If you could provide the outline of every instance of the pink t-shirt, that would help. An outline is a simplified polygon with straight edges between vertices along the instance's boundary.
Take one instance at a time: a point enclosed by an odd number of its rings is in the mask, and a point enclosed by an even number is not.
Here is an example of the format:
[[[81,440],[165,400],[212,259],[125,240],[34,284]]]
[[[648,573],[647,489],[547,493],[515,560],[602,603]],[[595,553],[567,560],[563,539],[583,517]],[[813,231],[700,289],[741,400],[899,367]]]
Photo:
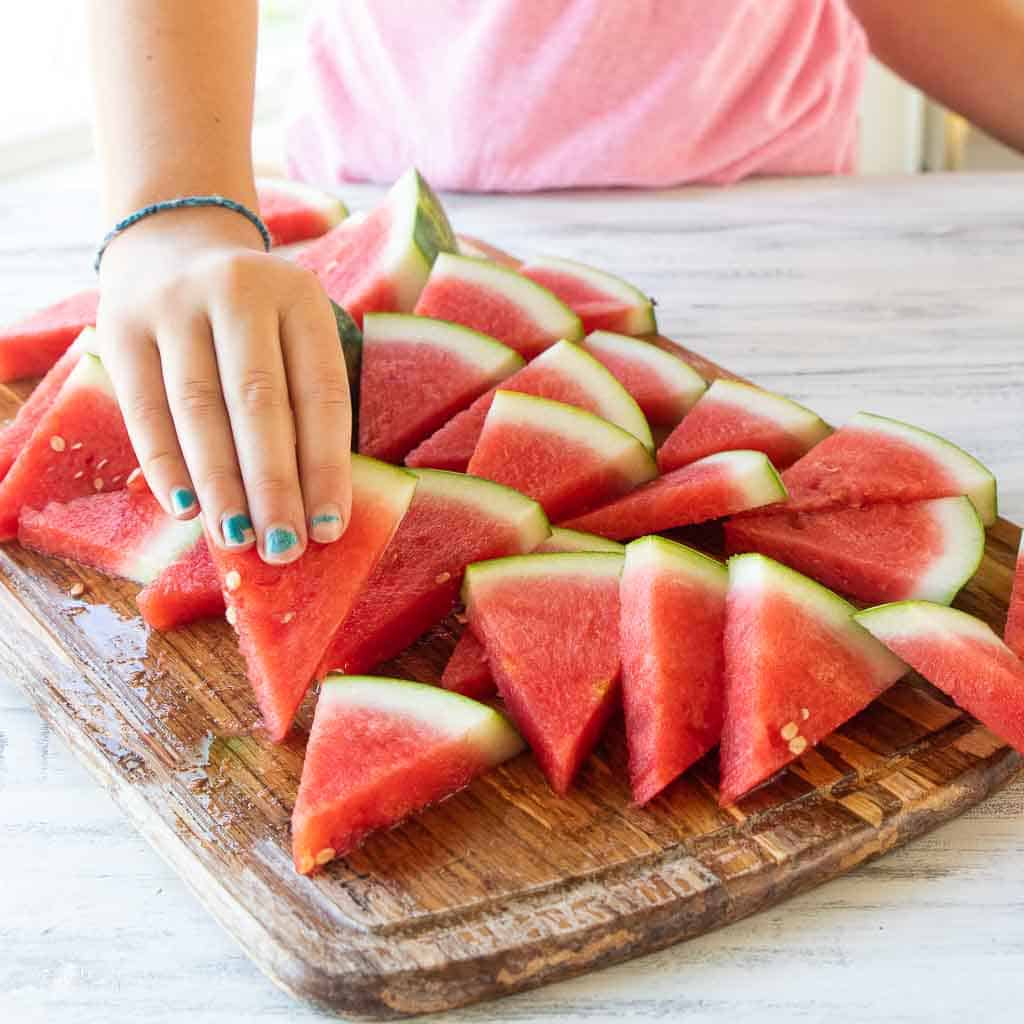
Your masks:
[[[312,182],[331,184],[346,180],[389,181],[413,164],[438,188],[481,191],[516,191],[575,186],[664,186],[687,182],[728,183],[747,176],[849,173],[856,156],[856,114],[867,51],[864,33],[842,0],[324,0],[311,21],[300,108],[288,135],[290,173]]]

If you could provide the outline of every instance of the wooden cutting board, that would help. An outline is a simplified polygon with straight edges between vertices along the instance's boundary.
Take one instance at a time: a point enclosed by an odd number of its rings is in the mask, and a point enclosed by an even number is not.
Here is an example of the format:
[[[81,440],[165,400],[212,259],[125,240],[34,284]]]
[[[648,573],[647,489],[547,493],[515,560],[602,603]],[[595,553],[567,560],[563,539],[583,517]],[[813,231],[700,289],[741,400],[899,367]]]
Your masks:
[[[346,1015],[383,1018],[440,1010],[538,985],[642,954],[728,923],[851,869],[936,826],[985,798],[1016,771],[1022,758],[919,678],[911,674],[855,719],[735,808],[718,808],[712,756],[642,810],[630,805],[621,724],[615,725],[567,798],[554,797],[528,754],[490,773],[455,797],[368,843],[312,880],[296,875],[290,863],[288,827],[312,705],[306,702],[293,740],[277,748],[252,732],[258,716],[232,632],[225,623],[208,623],[167,634],[149,632],[136,614],[133,586],[8,545],[0,549],[0,598],[9,626],[0,632],[0,663],[146,836],[269,977],[294,995]],[[956,604],[1003,629],[1020,529],[1002,520],[991,531],[982,568]],[[435,682],[452,647],[454,623],[450,622],[380,671]],[[0,418],[12,415],[22,395],[0,388]],[[708,377],[725,372],[681,350]],[[80,581],[87,589],[76,599],[68,591]],[[713,530],[699,539],[714,545]]]

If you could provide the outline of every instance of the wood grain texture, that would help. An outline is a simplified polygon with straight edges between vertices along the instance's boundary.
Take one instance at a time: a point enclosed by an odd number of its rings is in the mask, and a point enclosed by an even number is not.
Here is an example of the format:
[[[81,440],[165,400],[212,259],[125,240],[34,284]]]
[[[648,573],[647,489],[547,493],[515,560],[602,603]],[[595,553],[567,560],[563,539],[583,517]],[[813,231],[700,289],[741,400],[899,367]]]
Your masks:
[[[613,741],[605,758],[595,763],[592,773],[588,773],[588,781],[581,790],[581,796],[588,796],[581,808],[572,808],[570,824],[575,835],[586,827],[585,842],[580,842],[568,852],[559,851],[557,863],[551,864],[552,857],[546,842],[545,823],[551,819],[543,816],[559,812],[546,807],[542,801],[529,800],[526,805],[528,821],[512,823],[518,837],[521,828],[525,837],[523,841],[528,849],[539,847],[543,855],[535,863],[531,863],[529,877],[533,892],[530,905],[532,912],[530,924],[542,933],[546,931],[554,936],[554,942],[567,919],[570,928],[581,929],[592,942],[574,947],[583,953],[577,964],[566,958],[554,966],[556,970],[576,967],[590,959],[600,963],[617,955],[614,942],[610,940],[608,946],[599,945],[602,938],[609,935],[618,940],[623,929],[609,928],[607,921],[600,918],[614,905],[619,920],[625,922],[627,932],[631,923],[630,908],[632,900],[634,908],[644,908],[646,900],[652,900],[653,911],[643,911],[644,915],[656,925],[664,919],[669,922],[664,937],[666,941],[685,931],[679,909],[681,903],[680,892],[684,894],[687,885],[694,890],[689,902],[697,905],[703,899],[706,914],[724,913],[727,918],[757,905],[759,899],[779,897],[802,883],[794,876],[782,877],[786,872],[779,872],[775,889],[767,895],[754,893],[750,881],[755,868],[764,863],[775,869],[790,859],[809,856],[815,845],[815,833],[804,835],[788,832],[774,819],[770,810],[759,803],[748,809],[754,813],[751,819],[735,824],[714,819],[714,806],[702,797],[706,796],[699,779],[693,785],[694,794],[687,793],[683,802],[688,810],[692,807],[697,809],[685,814],[675,808],[669,808],[662,816],[656,815],[653,823],[639,823],[634,819],[623,815],[615,803],[614,771],[617,757],[621,756],[621,749]],[[137,639],[132,640],[133,625],[118,620],[116,612],[129,613],[131,588],[127,588],[116,596],[115,614],[97,614],[97,609],[89,603],[97,594],[92,590],[85,601],[70,603],[61,596],[61,582],[58,581],[56,592],[37,595],[32,599],[58,603],[60,617],[70,620],[61,627],[84,633],[89,637],[101,636],[101,647],[113,648],[117,653],[114,675],[119,679],[118,692],[125,699],[128,712],[125,723],[103,719],[101,715],[94,724],[96,733],[115,740],[104,754],[108,761],[113,761],[129,768],[128,775],[134,775],[137,781],[132,784],[133,790],[144,790],[151,786],[166,786],[168,777],[172,784],[191,794],[195,787],[191,781],[183,785],[181,778],[181,764],[192,766],[184,770],[195,772],[202,768],[209,777],[206,783],[197,788],[207,791],[198,802],[218,821],[218,827],[226,828],[232,840],[244,844],[247,835],[244,827],[235,816],[243,818],[250,814],[250,803],[268,821],[274,821],[274,814],[281,815],[280,800],[260,787],[251,774],[251,765],[263,763],[264,752],[249,740],[235,740],[223,741],[224,751],[215,743],[209,750],[208,765],[202,765],[206,758],[204,735],[186,726],[191,713],[181,710],[181,705],[203,704],[203,714],[221,730],[220,735],[233,731],[238,726],[245,727],[251,720],[251,707],[246,707],[247,691],[235,692],[229,688],[225,693],[218,687],[216,701],[211,701],[209,695],[193,689],[192,680],[187,681],[185,690],[192,699],[187,701],[167,679],[165,667],[153,676],[138,677],[139,665],[155,657],[157,665],[166,666],[166,658],[199,658],[195,651],[188,653],[179,650],[161,651],[159,643],[154,651],[150,639],[140,645]],[[936,788],[936,782],[941,780],[969,765],[988,765],[993,768],[998,761],[997,750],[991,749],[993,740],[985,734],[974,731],[958,717],[944,722],[945,717],[952,714],[943,701],[938,701],[926,691],[910,687],[894,708],[889,708],[885,701],[877,711],[880,716],[880,724],[872,724],[872,729],[858,733],[854,727],[852,734],[837,740],[838,754],[829,747],[829,756],[824,758],[825,765],[813,764],[804,773],[794,772],[792,777],[781,781],[778,795],[793,796],[802,794],[799,803],[801,808],[813,807],[812,821],[824,820],[825,824],[816,825],[819,840],[843,842],[848,835],[855,844],[861,841],[856,837],[864,830],[875,832],[874,826],[880,822],[891,837],[898,836],[905,823],[900,817],[899,807],[918,807],[932,819],[945,810],[930,805],[926,797],[928,792]],[[458,799],[437,809],[437,821],[429,820],[434,812],[427,816],[422,825],[422,832],[417,831],[409,841],[416,844],[417,856],[425,857],[432,869],[427,878],[407,878],[401,871],[401,845],[397,846],[399,833],[390,834],[379,853],[368,846],[363,855],[370,860],[361,867],[356,864],[353,878],[338,879],[346,895],[334,897],[325,904],[328,912],[341,913],[350,919],[359,921],[365,926],[372,923],[380,933],[388,936],[388,955],[396,955],[408,946],[409,934],[400,923],[412,914],[420,928],[430,914],[437,914],[439,888],[458,888],[460,895],[460,914],[466,918],[479,913],[495,900],[510,892],[506,858],[504,852],[494,853],[491,860],[484,861],[489,866],[484,889],[467,884],[465,871],[468,851],[474,847],[461,845],[456,850],[450,843],[445,847],[444,837],[450,834],[451,826],[458,825],[465,829],[465,838],[459,834],[465,844],[475,840],[473,825],[493,807],[507,805],[511,799],[521,798],[522,793],[506,780],[503,791],[499,785],[487,789],[478,796],[473,790],[468,796],[478,803],[464,819],[458,813]],[[648,227],[668,221],[682,210],[694,194],[688,194],[683,201],[670,202],[661,196],[656,204],[650,197],[640,197],[635,203],[625,197],[606,198],[599,209],[617,208],[624,222],[637,210],[648,210],[641,219],[648,218]],[[885,743],[892,744],[892,749],[908,749],[910,759],[921,753],[910,748],[934,728],[944,739],[941,755],[935,764],[928,760],[923,768],[915,761],[902,762],[899,769],[889,773],[884,766],[884,750],[877,749],[877,736],[881,735]],[[553,209],[562,211],[566,219],[570,219],[570,211],[581,211],[574,214],[581,217],[589,211],[589,199],[551,199],[546,197],[527,200],[496,201],[495,211],[504,211],[513,207],[512,217],[519,216],[522,225],[522,210],[513,208],[532,203],[537,211],[548,211],[548,218],[544,223],[549,233],[561,230],[557,216],[550,213]],[[571,907],[568,917],[551,918],[551,905],[545,902],[551,875],[558,872],[570,873],[575,880],[574,885],[576,892],[582,894]],[[645,868],[654,888],[649,895],[639,894],[628,886],[617,886],[632,857],[645,859]],[[803,207],[805,216],[810,217],[813,205],[808,207],[806,194],[798,201],[792,188],[770,189],[766,186],[758,186],[748,192],[761,194],[758,201],[774,201],[790,208]],[[809,791],[812,783],[844,776],[852,782],[854,775],[849,772],[847,766],[855,768],[860,787],[848,791],[843,787],[828,801],[820,800]],[[871,208],[872,196],[849,185],[843,185],[849,219],[843,226],[848,230],[866,210]],[[988,609],[990,613],[998,614],[998,606],[1005,596],[1000,597],[1000,571],[994,569],[992,578],[983,580],[978,595],[979,608]],[[507,234],[501,234],[501,223],[494,223],[488,231],[483,218],[474,221],[470,219],[470,213],[466,212],[458,217],[460,226],[472,226],[478,233],[486,235],[515,249],[512,238]],[[501,935],[487,939],[458,936],[455,930],[457,926],[453,922],[444,935],[457,946],[471,940],[479,943],[485,955],[488,948],[500,949]],[[998,342],[1001,330],[1007,332],[1001,337],[1012,338],[1013,320],[997,312],[988,322],[989,340],[985,343],[991,345],[993,338]],[[667,292],[661,292],[663,327],[667,328],[666,333],[673,333],[673,328],[666,315],[674,304],[678,309],[685,305],[681,279],[674,288],[678,298],[672,299]],[[145,715],[146,709],[154,706],[162,708],[160,716],[163,728],[147,733],[139,733],[135,715]],[[1010,268],[999,265],[986,269],[985,286],[1009,291]],[[669,856],[664,850],[672,851],[688,846],[687,858],[693,858],[682,862],[690,871],[678,876],[671,873],[665,878]],[[581,250],[579,246],[572,246],[570,238],[559,242],[554,241],[542,247],[585,258],[588,254],[597,261],[599,256]],[[777,316],[780,320],[784,315],[785,302],[789,303],[789,315],[792,319],[802,308],[799,297],[790,290],[789,294],[777,297],[781,305]],[[627,255],[619,251],[619,264],[607,256],[599,258],[607,265],[618,267],[638,281],[644,280],[639,272],[630,271]],[[66,687],[81,686],[81,677],[74,684],[68,681],[77,675],[65,665],[62,677],[59,665],[53,665],[48,670],[55,679],[68,678],[59,685]],[[1013,532],[995,537],[997,548],[995,554],[996,562],[1003,557],[1014,539]],[[642,226],[632,222],[624,225],[623,230],[635,232],[632,251],[640,254],[640,241],[644,236]],[[29,650],[33,659],[53,645],[46,641],[37,653],[34,648],[19,643],[18,658],[24,658]],[[822,875],[849,865],[845,857],[836,864],[817,863],[816,867]],[[80,665],[96,655],[80,649],[79,641],[72,652],[73,661]],[[713,836],[727,834],[738,837],[732,847],[727,845],[724,853]],[[819,401],[817,407],[832,419],[840,419],[843,413]],[[277,862],[271,851],[264,850],[258,859],[260,867]],[[885,232],[880,228],[874,246],[876,253],[885,251]],[[192,665],[197,681],[210,668],[205,662]],[[967,785],[959,795],[965,802],[975,799],[976,793]],[[1020,225],[1006,224],[1004,217],[1004,228],[1010,237],[1016,229],[1016,238],[1020,238]],[[533,981],[550,968],[543,964],[524,980]],[[964,440],[962,432],[952,425],[946,425],[944,429],[959,440]],[[655,876],[676,889],[675,893],[660,891]],[[854,290],[858,280],[863,281],[863,275],[854,274],[847,284]],[[1017,292],[1015,317],[1018,330],[1020,322],[1019,292]],[[126,736],[139,740],[139,750],[122,740]],[[837,185],[821,186],[822,195],[837,191]],[[611,902],[601,902],[592,889],[599,878],[601,883],[597,887],[599,894]],[[357,888],[363,895],[362,900],[347,902]],[[718,204],[724,200],[724,193],[707,194]],[[518,247],[522,252],[541,247],[540,243],[528,246],[524,243]],[[250,893],[258,890],[259,880],[246,879],[244,885],[257,885],[257,889],[246,889]],[[84,618],[90,623],[87,630],[81,630],[77,618]],[[731,902],[726,906],[718,892],[725,889]],[[906,409],[891,408],[887,410],[911,418]],[[964,270],[961,284],[982,276],[977,273],[973,279]],[[984,210],[974,209],[975,222],[979,217],[984,223]],[[712,838],[701,840],[708,830],[717,828],[719,832],[712,832]],[[715,263],[714,249],[708,248],[707,253],[711,263]],[[970,362],[969,354],[963,352],[960,357],[965,365]],[[735,368],[750,372],[747,366],[734,361]],[[729,196],[749,197],[747,189]],[[564,915],[566,911],[564,902],[554,908]],[[469,200],[466,205],[471,209],[482,200]],[[521,979],[509,975],[509,984],[518,984]],[[430,997],[431,993],[417,992],[416,998]],[[880,193],[884,196],[886,189],[900,190],[897,186],[889,185]],[[626,822],[630,827],[617,830],[620,821]],[[378,876],[369,880],[365,877],[373,871],[378,872]],[[812,264],[808,263],[804,268],[806,273],[811,274]],[[135,765],[135,757],[142,757],[142,766]],[[215,656],[219,658],[221,654],[220,647],[214,647]],[[916,187],[917,183],[906,183],[902,188]],[[597,800],[588,799],[594,792],[601,797]],[[287,759],[282,768],[282,778],[287,769]],[[802,819],[798,819],[802,828],[809,828]],[[928,271],[927,266],[920,271],[927,278]],[[873,403],[870,408],[887,411]],[[610,767],[612,771],[605,775],[604,766]],[[865,795],[863,803],[859,798],[862,789]],[[130,698],[126,696],[129,689],[135,695]],[[942,429],[942,420],[933,424]],[[899,247],[893,242],[894,247],[903,248],[901,235]],[[999,773],[995,773],[988,781],[994,781]],[[493,842],[494,827],[488,837]],[[907,766],[912,763],[914,767],[908,773]],[[243,920],[242,925],[256,927]],[[28,600],[31,595],[23,595],[22,600]],[[695,927],[700,927],[697,913]],[[1004,272],[1004,278],[999,278],[999,271]],[[883,374],[876,374],[877,379],[883,379]],[[714,878],[706,876],[710,869]],[[1013,312],[1009,306],[1004,314]],[[147,690],[146,695],[139,692],[143,688]],[[209,778],[216,783],[211,788]],[[99,698],[98,706],[102,706],[103,700]],[[496,221],[504,222],[501,217],[496,217]],[[979,200],[975,207],[983,207]],[[138,774],[145,770],[145,778]],[[971,234],[965,225],[965,234]],[[396,988],[400,998],[403,992]],[[721,206],[719,214],[727,207]],[[728,235],[728,231],[723,226],[723,232]],[[929,279],[931,286],[937,282]],[[87,610],[80,611],[79,604]],[[843,328],[849,325],[843,320]],[[766,199],[764,192],[771,193]],[[286,806],[282,813],[288,814]],[[743,315],[742,309],[736,316]],[[993,197],[994,204],[999,197]],[[974,319],[980,319],[980,312]],[[535,215],[540,220],[540,212]],[[382,878],[386,884],[380,884]]]

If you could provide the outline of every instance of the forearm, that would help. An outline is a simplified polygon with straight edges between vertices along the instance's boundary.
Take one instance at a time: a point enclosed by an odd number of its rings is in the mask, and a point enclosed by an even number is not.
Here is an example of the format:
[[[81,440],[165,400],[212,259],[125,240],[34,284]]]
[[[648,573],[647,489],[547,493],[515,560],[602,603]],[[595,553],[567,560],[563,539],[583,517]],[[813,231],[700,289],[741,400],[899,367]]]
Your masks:
[[[188,194],[221,193],[248,204],[255,204],[251,152],[251,135],[257,28],[257,0],[234,0],[211,3],[206,0],[90,0],[90,20],[97,137],[107,217],[114,220],[147,203]]]
[[[849,6],[864,25],[874,54],[903,78],[1007,144],[1024,151],[1024,2],[1019,0],[848,0]]]

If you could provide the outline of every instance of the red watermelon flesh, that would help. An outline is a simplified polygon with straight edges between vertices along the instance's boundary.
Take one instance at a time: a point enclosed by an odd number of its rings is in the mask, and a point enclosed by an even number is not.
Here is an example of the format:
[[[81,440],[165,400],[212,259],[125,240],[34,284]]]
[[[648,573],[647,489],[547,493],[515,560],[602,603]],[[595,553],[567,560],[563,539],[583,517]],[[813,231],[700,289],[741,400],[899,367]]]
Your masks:
[[[169,516],[149,492],[123,489],[119,491],[88,495],[64,504],[53,502],[40,511],[27,508],[22,510],[19,525],[19,540],[22,545],[46,554],[70,559],[111,574],[143,584],[152,581],[168,566],[202,539],[200,519],[182,521]]]
[[[395,679],[331,676],[324,682],[319,696],[292,819],[294,867],[305,875],[353,849],[372,831],[393,826],[409,815],[458,791],[479,774],[522,751],[522,741],[504,717],[493,709],[434,687]]]
[[[887,604],[857,613],[856,620],[891,651],[1018,751],[1024,752],[1024,662],[982,621],[959,610],[927,602],[912,601]]]
[[[549,534],[548,522],[539,505],[513,490],[469,476],[431,470],[417,471],[417,489],[401,526],[339,629],[321,662],[320,674],[336,671],[359,673],[395,656],[450,613],[460,587],[466,564],[483,559],[530,552]]]
[[[641,805],[648,802],[720,741],[724,700],[724,631],[728,573],[723,565],[693,550],[659,537],[645,537],[628,545],[620,588],[621,610],[622,695],[628,743],[630,780],[634,800]]]
[[[584,758],[592,751],[617,703],[619,688],[619,579],[624,558],[612,553],[574,553],[524,556],[478,563],[468,568],[463,593],[470,625],[485,647],[502,698],[555,792],[565,794]]]
[[[513,270],[491,261],[444,253],[437,260],[414,311],[419,315],[460,323],[496,338],[529,359],[561,339],[572,341],[580,339],[583,333],[579,318],[549,291]]]
[[[729,554],[755,551],[771,557],[852,598],[872,603],[919,598],[948,604],[976,572],[984,552],[985,532],[970,501],[964,497],[902,504],[893,503],[815,513],[773,513],[737,517],[726,524],[726,543]]]
[[[554,257],[546,257],[523,264],[519,269],[520,273],[548,289],[559,298],[579,316],[585,332],[604,330],[629,335],[649,334],[657,331],[653,303],[643,292],[616,276],[578,262]]]
[[[0,431],[0,481],[4,477],[31,436],[39,421],[53,403],[60,389],[76,365],[83,351],[95,351],[95,332],[93,328],[85,328],[75,341],[46,374],[19,409],[13,421]]]
[[[1017,562],[1014,584],[1005,634],[1005,641],[1010,648],[1024,659],[1024,543],[1022,543]]]
[[[412,448],[466,408],[485,391],[524,367],[522,358],[510,348],[478,332],[458,325],[416,316],[396,314],[367,314],[364,321],[359,417],[359,452],[391,462],[400,462]]]
[[[347,213],[345,206],[338,198],[306,184],[288,179],[260,178],[256,183],[260,215],[269,231],[274,245],[286,245],[319,237],[342,221]]]
[[[462,633],[445,667],[441,680],[442,687],[474,699],[485,699],[494,695],[496,690],[484,647],[468,627]],[[557,528],[551,530],[551,535],[534,549],[534,553],[561,553],[595,551],[602,551],[625,554],[625,548],[618,543],[593,535]]]
[[[109,379],[98,358],[91,354],[83,354],[0,485],[0,541],[16,537],[19,514],[23,508],[41,508],[53,501],[64,502],[96,492],[123,488],[127,477],[136,466],[136,459]]]
[[[141,614],[148,625],[157,630],[166,631],[203,619],[220,618],[225,614],[225,604],[221,583],[205,537],[201,538],[177,561],[168,566],[155,580],[138,593],[136,600]]]
[[[0,330],[0,382],[43,375],[56,363],[84,328],[95,326],[99,301],[99,291],[91,289],[76,294],[29,316],[15,324]]]
[[[584,409],[613,423],[637,437],[649,448],[654,448],[648,424],[637,403],[614,377],[592,356],[572,342],[561,340],[501,383],[502,390],[528,394]],[[436,468],[464,472],[475,450],[498,387],[493,387],[422,443],[405,459],[408,466],[420,468]]]
[[[494,400],[467,471],[521,491],[539,502],[551,519],[562,519],[580,513],[630,491],[655,475],[654,459],[637,438],[610,423],[574,407],[531,396],[500,390]]]
[[[658,461],[661,472],[665,473],[717,452],[739,449],[749,449],[764,452],[778,469],[784,469],[798,460],[830,433],[830,429],[816,414],[788,399],[737,381],[719,380],[713,383],[658,451]]]
[[[357,454],[352,457],[353,506],[350,522],[341,540],[325,545],[311,543],[301,558],[287,565],[265,564],[254,547],[244,551],[224,550],[212,542],[208,545],[225,594],[228,621],[233,623],[270,739],[278,743],[286,736],[296,711],[313,680],[328,643],[352,607],[365,582],[396,531],[410,503],[417,482],[411,474]]]
[[[505,251],[475,236],[457,233],[457,250],[460,255],[487,259],[514,270],[518,269],[522,264],[521,260]]]
[[[725,717],[720,754],[720,802],[724,807],[761,784],[871,703],[906,672],[906,667],[853,620],[854,607],[813,581],[761,555],[747,554],[730,559],[725,634]]]
[[[586,513],[562,521],[560,525],[614,539],[625,539],[708,521],[784,500],[785,492],[777,474],[766,456],[758,452],[736,451],[717,454],[662,476],[620,498]]]
[[[828,508],[860,506],[889,501],[903,502],[964,495],[972,500],[985,527],[993,524],[996,518],[996,485],[994,477],[981,463],[944,439],[904,423],[860,412],[847,424],[820,443],[782,475],[789,494],[788,508],[795,511],[816,511]]]

